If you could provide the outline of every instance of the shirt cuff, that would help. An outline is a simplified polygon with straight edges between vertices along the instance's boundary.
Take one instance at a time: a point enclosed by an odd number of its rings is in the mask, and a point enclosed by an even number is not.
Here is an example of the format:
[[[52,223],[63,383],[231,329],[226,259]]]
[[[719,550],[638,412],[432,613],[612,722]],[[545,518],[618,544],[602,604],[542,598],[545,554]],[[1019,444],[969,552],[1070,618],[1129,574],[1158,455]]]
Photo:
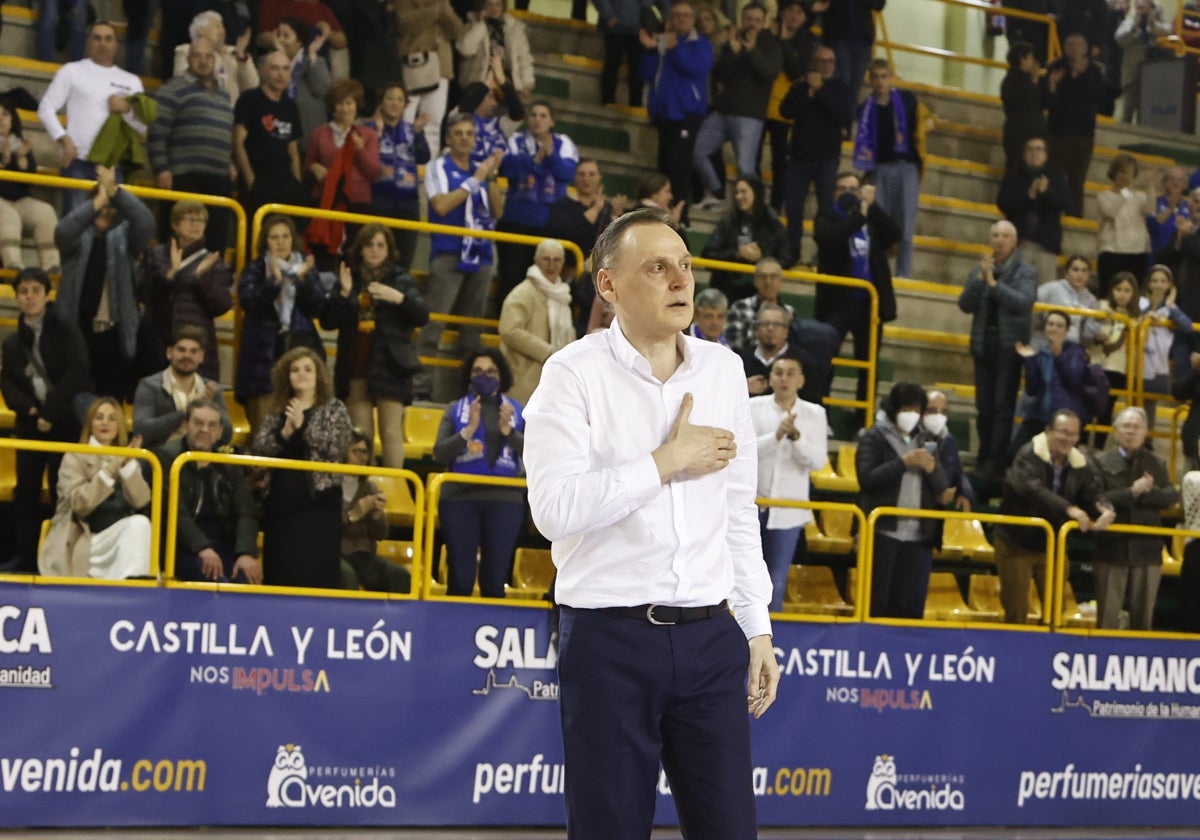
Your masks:
[[[138,461],[130,458],[121,468],[119,472],[123,479],[131,479],[135,473],[139,471],[140,465]]]
[[[772,635],[768,604],[751,604],[736,607],[734,611],[735,618],[748,640],[761,635]]]
[[[112,488],[115,486],[115,482],[113,478],[106,469],[101,469],[97,474],[100,479],[107,487]]]
[[[662,482],[652,455],[648,455],[618,468],[621,481],[629,490],[633,507],[639,507],[649,502],[655,498],[662,488]]]

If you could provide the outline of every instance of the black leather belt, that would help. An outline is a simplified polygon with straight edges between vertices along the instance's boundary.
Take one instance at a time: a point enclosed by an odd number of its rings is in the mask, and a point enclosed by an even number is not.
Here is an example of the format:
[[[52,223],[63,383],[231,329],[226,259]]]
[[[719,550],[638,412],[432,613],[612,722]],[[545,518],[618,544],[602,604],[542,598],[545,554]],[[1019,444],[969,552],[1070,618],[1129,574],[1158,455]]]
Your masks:
[[[728,602],[724,600],[717,605],[694,607],[679,607],[649,604],[634,606],[601,608],[597,611],[607,614],[644,621],[656,625],[665,626],[683,624],[707,619],[723,612],[728,612]]]

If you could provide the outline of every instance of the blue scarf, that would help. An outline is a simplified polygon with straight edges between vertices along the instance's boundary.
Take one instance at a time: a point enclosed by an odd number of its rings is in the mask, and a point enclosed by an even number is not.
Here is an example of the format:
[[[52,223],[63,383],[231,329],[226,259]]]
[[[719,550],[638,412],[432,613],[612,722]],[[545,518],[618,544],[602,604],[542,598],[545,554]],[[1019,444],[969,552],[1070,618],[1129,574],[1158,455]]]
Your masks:
[[[465,203],[465,227],[478,230],[495,230],[495,222],[490,209],[487,185],[483,183],[475,193],[471,194]],[[476,272],[482,264],[491,264],[493,260],[493,245],[491,240],[467,236],[463,236],[458,271],[468,273]]]
[[[850,236],[848,245],[851,265],[850,276],[859,279],[874,281],[870,267],[870,236],[868,226],[865,224]],[[848,213],[835,204],[833,210],[843,218],[848,218]],[[867,297],[867,292],[863,289],[853,289],[855,296]]]
[[[865,172],[875,170],[877,163],[878,137],[877,99],[872,95],[864,103],[857,127],[854,150],[854,167]],[[895,137],[893,148],[896,154],[904,154],[910,151],[907,140],[908,132],[907,115],[899,90],[893,88],[890,95]]]

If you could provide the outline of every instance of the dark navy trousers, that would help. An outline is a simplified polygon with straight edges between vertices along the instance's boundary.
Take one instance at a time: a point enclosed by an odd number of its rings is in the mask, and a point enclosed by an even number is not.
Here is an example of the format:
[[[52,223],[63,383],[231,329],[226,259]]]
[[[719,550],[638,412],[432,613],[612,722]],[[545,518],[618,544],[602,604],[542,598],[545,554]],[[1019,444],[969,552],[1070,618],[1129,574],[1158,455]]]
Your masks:
[[[660,761],[669,783],[686,840],[753,840],[757,834],[745,682],[749,661],[748,641],[732,616],[727,612],[686,624],[663,626],[598,611],[563,606],[560,621],[559,656],[560,700],[566,764],[566,803],[569,840],[638,840],[651,837]]]

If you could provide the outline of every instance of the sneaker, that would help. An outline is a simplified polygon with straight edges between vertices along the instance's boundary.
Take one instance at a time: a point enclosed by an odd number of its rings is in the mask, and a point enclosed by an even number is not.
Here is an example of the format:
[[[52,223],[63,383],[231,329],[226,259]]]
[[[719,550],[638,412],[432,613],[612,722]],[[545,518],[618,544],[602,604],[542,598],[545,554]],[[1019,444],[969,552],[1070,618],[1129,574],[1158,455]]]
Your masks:
[[[704,211],[720,210],[724,209],[725,199],[706,193],[704,197],[697,205],[697,209]]]

